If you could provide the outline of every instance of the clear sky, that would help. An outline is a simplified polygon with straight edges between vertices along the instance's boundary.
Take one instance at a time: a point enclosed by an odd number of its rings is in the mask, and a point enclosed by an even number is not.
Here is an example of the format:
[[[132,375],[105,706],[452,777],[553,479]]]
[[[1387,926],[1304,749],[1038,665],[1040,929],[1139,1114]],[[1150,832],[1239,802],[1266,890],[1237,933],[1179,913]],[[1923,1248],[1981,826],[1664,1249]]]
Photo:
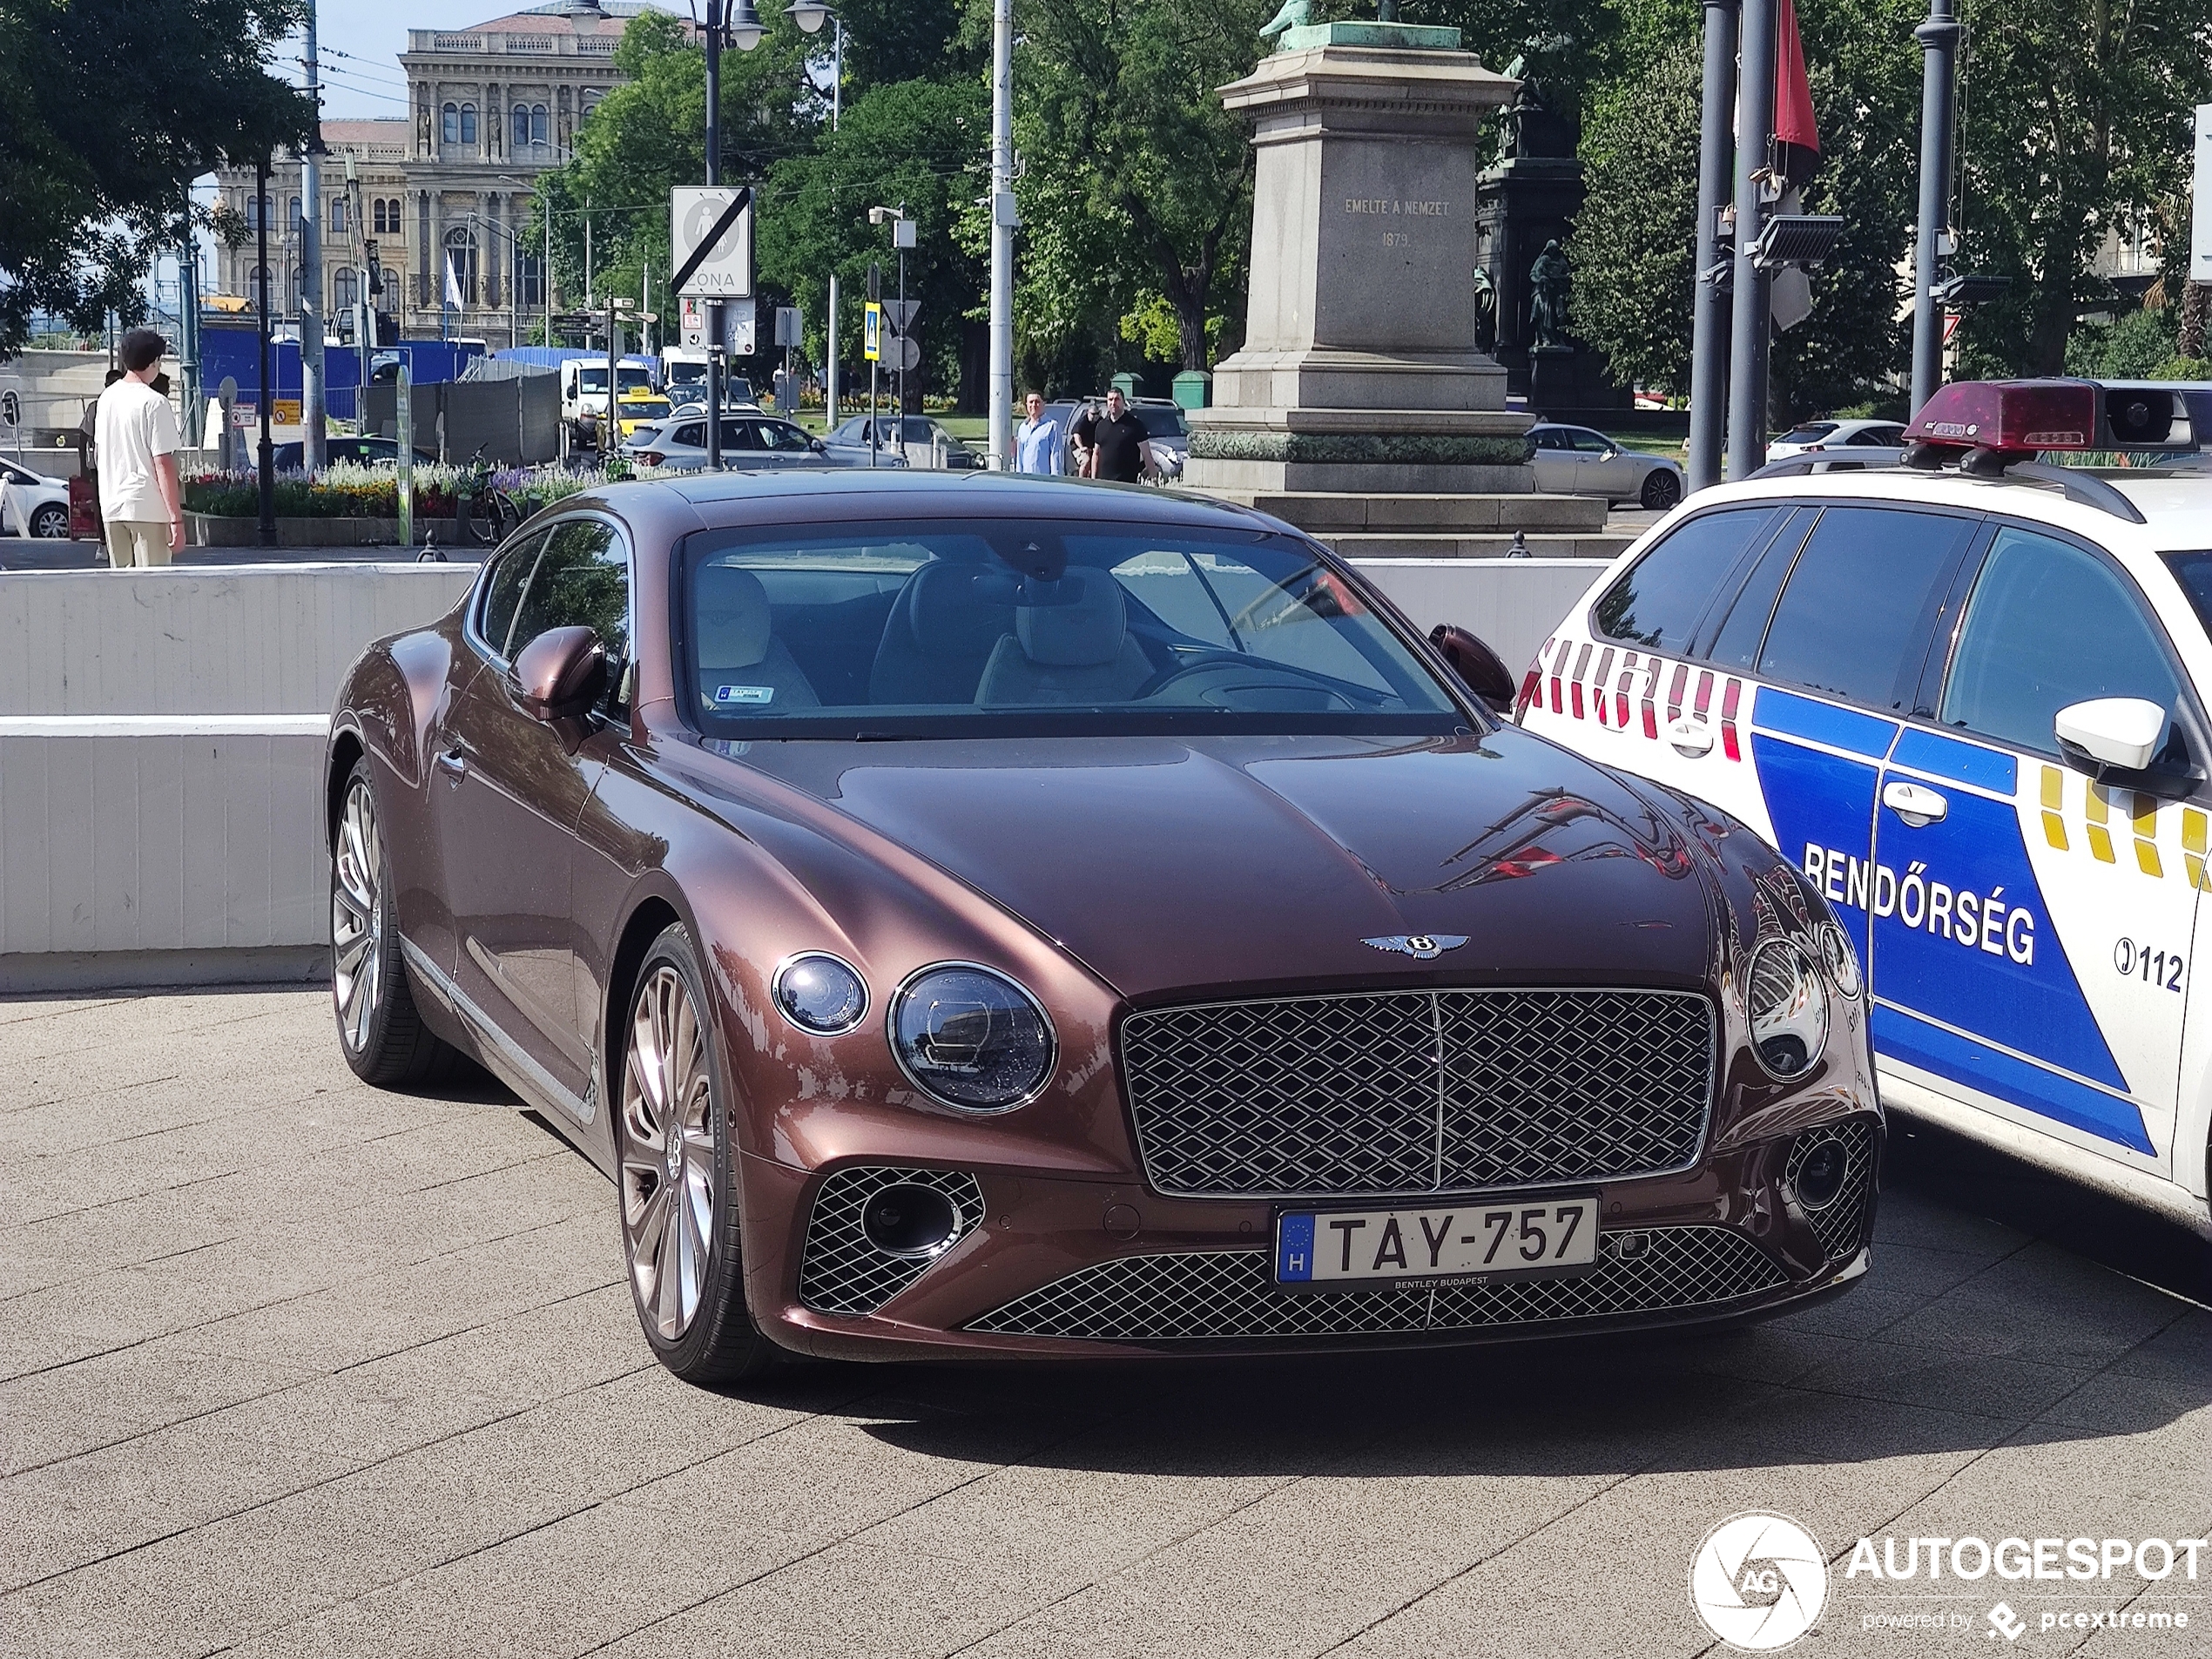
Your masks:
[[[405,116],[404,78],[397,62],[410,28],[457,30],[541,3],[540,0],[318,0],[318,26],[324,84],[323,112],[334,119]],[[296,83],[301,78],[297,41],[286,51],[284,68]],[[666,7],[680,13],[687,10],[678,0]]]

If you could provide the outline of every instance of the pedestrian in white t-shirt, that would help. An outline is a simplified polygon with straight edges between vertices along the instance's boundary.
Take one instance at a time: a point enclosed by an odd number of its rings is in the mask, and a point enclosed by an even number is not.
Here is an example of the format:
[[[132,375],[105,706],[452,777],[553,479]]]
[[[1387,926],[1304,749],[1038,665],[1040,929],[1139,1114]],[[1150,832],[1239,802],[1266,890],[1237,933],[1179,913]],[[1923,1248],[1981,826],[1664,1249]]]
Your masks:
[[[99,496],[111,564],[116,569],[167,565],[184,541],[179,461],[182,434],[166,397],[152,388],[166,344],[153,329],[134,328],[125,333],[118,349],[125,376],[106,388],[98,400],[95,426]]]

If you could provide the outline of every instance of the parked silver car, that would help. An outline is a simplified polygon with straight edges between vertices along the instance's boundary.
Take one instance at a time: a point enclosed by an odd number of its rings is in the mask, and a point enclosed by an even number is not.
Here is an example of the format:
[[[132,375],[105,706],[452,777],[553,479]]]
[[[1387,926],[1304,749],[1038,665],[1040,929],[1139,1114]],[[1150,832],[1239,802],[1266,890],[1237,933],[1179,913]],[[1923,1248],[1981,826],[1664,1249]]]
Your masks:
[[[1647,509],[1664,511],[1680,502],[1685,490],[1682,467],[1666,457],[1626,449],[1602,433],[1582,427],[1540,422],[1530,430],[1536,487],[1544,492],[1601,496],[1617,501],[1632,501]]]
[[[945,470],[973,470],[982,464],[974,449],[935,420],[925,416],[882,415],[875,418],[880,448],[904,448],[911,465],[927,466],[934,452],[941,447]],[[850,418],[830,432],[830,441],[866,448],[869,443],[869,416],[864,414]]]
[[[867,448],[815,438],[794,423],[774,417],[724,414],[720,438],[724,466],[735,469],[779,469],[794,467],[899,467],[906,463],[887,451],[873,457]],[[671,421],[662,426],[646,446],[626,451],[645,475],[703,469],[707,463],[706,424],[703,415],[698,418]]]

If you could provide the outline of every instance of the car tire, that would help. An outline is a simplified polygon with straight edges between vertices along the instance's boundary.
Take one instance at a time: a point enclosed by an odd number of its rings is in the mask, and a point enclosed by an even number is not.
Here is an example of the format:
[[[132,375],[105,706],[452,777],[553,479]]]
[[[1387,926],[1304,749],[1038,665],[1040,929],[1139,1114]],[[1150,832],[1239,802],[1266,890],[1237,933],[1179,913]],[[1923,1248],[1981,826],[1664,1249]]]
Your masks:
[[[67,508],[57,502],[48,502],[36,509],[30,516],[30,536],[40,539],[65,539],[69,533],[69,515]]]
[[[401,953],[391,889],[390,869],[368,758],[358,759],[347,778],[331,847],[333,1000],[344,1058],[357,1077],[376,1086],[417,1085],[445,1081],[464,1063],[464,1057],[421,1022]]]
[[[735,1177],[738,1163],[701,973],[691,939],[680,923],[663,930],[641,962],[618,1035],[614,1096],[618,1218],[628,1277],[640,1325],[657,1359],[679,1379],[696,1385],[727,1384],[757,1376],[774,1364],[779,1352],[755,1325],[745,1302]]]
[[[1680,502],[1683,493],[1681,479],[1669,469],[1656,469],[1643,480],[1639,498],[1643,509],[1658,511],[1669,510]]]

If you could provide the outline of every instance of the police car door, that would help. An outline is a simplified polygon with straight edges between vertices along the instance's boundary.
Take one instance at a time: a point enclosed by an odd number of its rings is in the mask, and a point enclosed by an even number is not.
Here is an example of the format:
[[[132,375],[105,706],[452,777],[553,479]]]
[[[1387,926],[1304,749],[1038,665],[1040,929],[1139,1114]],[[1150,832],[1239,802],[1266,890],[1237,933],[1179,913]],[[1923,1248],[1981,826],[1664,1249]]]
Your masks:
[[[1874,817],[1879,773],[1912,702],[1958,569],[1983,529],[1979,516],[1851,503],[1824,506],[1798,550],[1785,536],[1761,560],[1716,637],[1710,658],[1716,670],[1750,671],[1757,683],[1750,710],[1750,746],[1766,822],[1759,826],[1830,900],[1870,974],[1878,970],[1879,942],[1869,950],[1870,902],[1875,879]]]
[[[1876,844],[1873,1037],[1884,1073],[2107,1157],[2163,1171],[2171,1156],[2188,952],[2197,894],[2184,867],[2182,806],[2132,791],[2101,786],[2064,762],[2053,731],[2058,710],[2094,697],[2140,696],[2173,711],[2161,745],[2174,739],[2174,719],[2202,729],[2164,635],[2123,570],[2107,556],[2040,529],[1999,523],[1973,581],[1946,674],[1936,659],[1924,685],[1935,719],[1902,732],[1885,767]]]

